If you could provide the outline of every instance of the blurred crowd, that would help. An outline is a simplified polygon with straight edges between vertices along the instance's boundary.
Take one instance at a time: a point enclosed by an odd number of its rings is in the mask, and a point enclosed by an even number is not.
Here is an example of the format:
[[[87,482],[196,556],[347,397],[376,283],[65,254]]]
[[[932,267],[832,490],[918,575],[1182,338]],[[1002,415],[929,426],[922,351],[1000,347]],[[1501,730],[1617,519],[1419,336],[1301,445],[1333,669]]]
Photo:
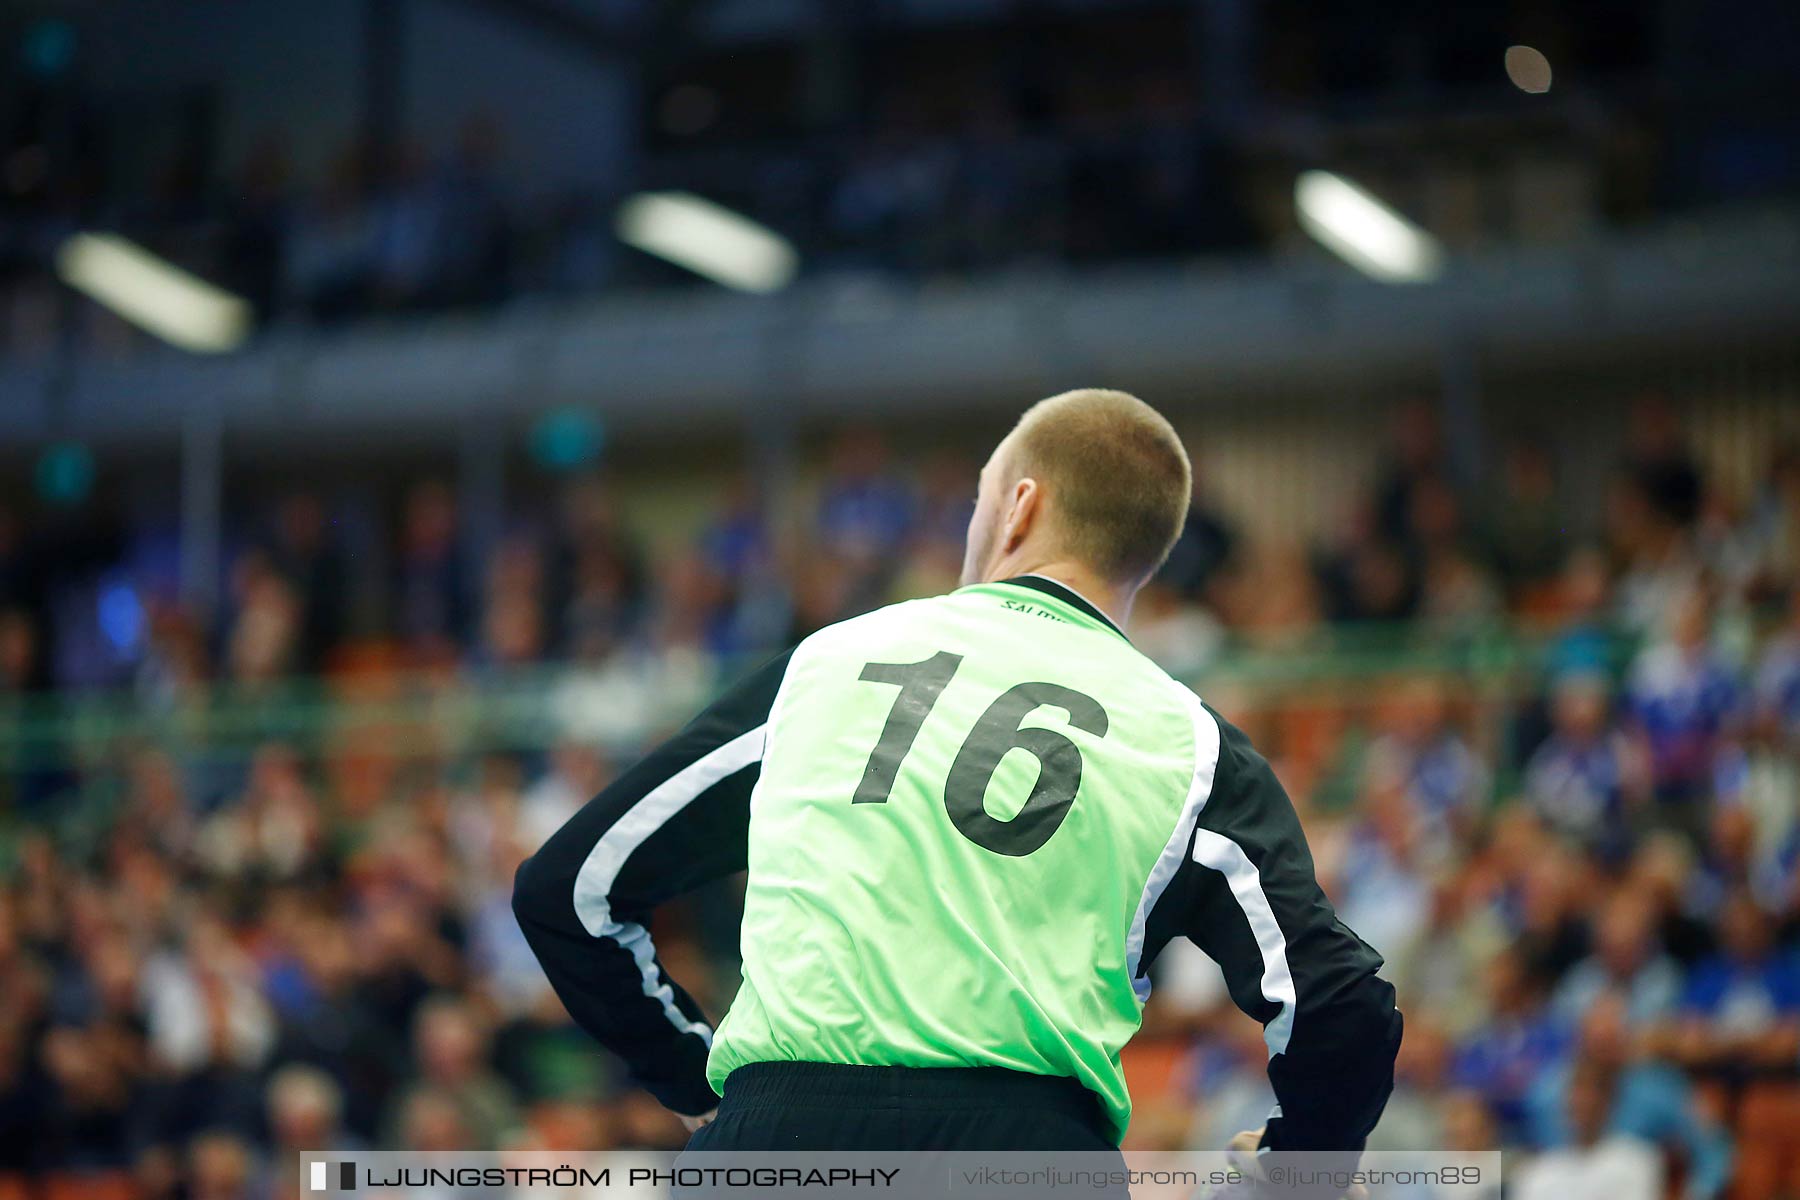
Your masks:
[[[1430,407],[1404,406],[1351,519],[1313,548],[1260,545],[1200,478],[1190,526],[1133,617],[1131,636],[1253,735],[1290,789],[1342,917],[1385,954],[1409,1025],[1397,1090],[1374,1144],[1396,1148],[1525,1149],[1508,1164],[1527,1196],[1780,1196],[1800,1182],[1800,454],[1774,447],[1764,479],[1737,495],[1712,478],[1669,404],[1651,397],[1636,409],[1601,512],[1577,513],[1555,444],[1520,436],[1474,481],[1452,459]],[[523,943],[507,907],[512,869],[634,753],[634,746],[569,734],[506,747],[405,743],[349,721],[258,740],[236,758],[183,738],[126,734],[56,762],[0,763],[0,1197],[39,1170],[89,1196],[289,1196],[295,1150],[368,1146],[569,1148],[679,1145],[683,1132],[570,1026]],[[784,514],[749,476],[723,487],[690,538],[648,544],[603,479],[580,479],[542,510],[510,514],[484,544],[455,490],[429,481],[409,490],[392,529],[368,535],[311,492],[282,497],[232,531],[229,590],[210,622],[175,604],[154,536],[47,588],[54,554],[19,513],[0,521],[0,705],[16,716],[74,702],[82,685],[122,686],[147,718],[194,702],[218,684],[247,707],[296,674],[325,676],[344,703],[374,662],[423,671],[421,686],[485,686],[521,669],[633,668],[653,689],[683,665],[709,679],[845,614],[955,585],[974,465],[950,454],[903,465],[875,432],[845,432]],[[1263,1045],[1203,959],[1171,949],[1128,1064],[1139,1106],[1132,1145],[1216,1147],[1269,1111]],[[726,884],[662,913],[656,935],[670,969],[718,1014],[735,981],[735,887]],[[1339,641],[1375,628],[1391,666],[1294,688],[1233,672],[1244,652],[1330,662]],[[1428,655],[1497,638],[1517,649],[1516,667],[1497,681]]]
[[[90,345],[137,345],[130,331],[66,300],[51,272],[57,247],[81,229],[112,229],[249,300],[263,320],[329,326],[376,316],[489,309],[517,297],[584,294],[687,277],[618,245],[611,224],[617,202],[639,189],[690,189],[742,211],[795,242],[806,270],[914,280],[1018,268],[1177,259],[1270,246],[1292,233],[1292,178],[1307,166],[1332,165],[1365,179],[1457,247],[1499,237],[1554,235],[1685,206],[1790,195],[1797,182],[1792,128],[1778,118],[1792,100],[1793,74],[1778,50],[1794,23],[1787,6],[1762,0],[1725,19],[1688,4],[1661,13],[1613,2],[1582,14],[1482,0],[1445,22],[1423,7],[1372,24],[1297,2],[1211,11],[1194,5],[1020,5],[948,28],[885,26],[878,10],[851,10],[814,45],[797,36],[748,53],[700,43],[645,73],[634,122],[612,114],[629,149],[610,170],[528,160],[508,145],[506,108],[473,113],[439,145],[375,120],[328,162],[298,162],[279,126],[225,157],[224,116],[185,97],[119,97],[76,77],[25,78],[0,115],[0,351],[45,351],[84,331]],[[1524,105],[1502,70],[1502,48],[1524,35],[1580,80],[1580,97],[1544,96]],[[169,104],[176,135],[154,152],[135,145],[144,104]],[[1679,112],[1646,100],[1659,92],[1683,96]]]
[[[1244,722],[1271,757],[1306,819],[1322,878],[1346,922],[1382,951],[1408,1021],[1396,1093],[1372,1146],[1528,1150],[1507,1160],[1517,1194],[1533,1197],[1788,1196],[1800,1190],[1800,527],[1800,458],[1777,449],[1755,494],[1729,497],[1686,444],[1673,411],[1652,399],[1636,409],[1596,542],[1573,541],[1553,457],[1527,438],[1506,453],[1485,517],[1473,516],[1428,418],[1402,414],[1389,458],[1344,538],[1314,556],[1314,597],[1328,616],[1398,620],[1441,647],[1497,620],[1538,634],[1529,679],[1497,696],[1456,670],[1382,673],[1347,697],[1247,706]],[[1262,1044],[1231,1007],[1215,968],[1180,952],[1165,964],[1161,1029],[1198,1039],[1169,1070],[1172,1085],[1140,1134],[1216,1146],[1270,1107]],[[1231,714],[1235,689],[1210,697]]]
[[[515,297],[580,295],[684,277],[616,243],[612,209],[631,188],[624,179],[590,187],[523,188],[496,121],[472,116],[449,147],[362,143],[346,148],[322,174],[297,170],[281,139],[270,136],[224,174],[181,154],[164,167],[154,187],[126,198],[107,193],[101,169],[52,174],[40,155],[13,154],[22,189],[8,196],[0,179],[0,349],[29,350],[50,343],[61,319],[51,265],[56,248],[74,232],[97,225],[115,229],[250,301],[262,319],[329,327],[372,317],[488,309]],[[1225,150],[1207,130],[1187,88],[1169,82],[1135,88],[1133,102],[1121,108],[1078,93],[1052,122],[1031,127],[1003,97],[985,96],[965,122],[934,120],[907,94],[896,98],[860,133],[642,166],[637,186],[674,186],[741,207],[799,245],[808,271],[938,275],[1019,265],[1079,264],[1250,247],[1256,242]],[[111,340],[130,344],[122,326]]]

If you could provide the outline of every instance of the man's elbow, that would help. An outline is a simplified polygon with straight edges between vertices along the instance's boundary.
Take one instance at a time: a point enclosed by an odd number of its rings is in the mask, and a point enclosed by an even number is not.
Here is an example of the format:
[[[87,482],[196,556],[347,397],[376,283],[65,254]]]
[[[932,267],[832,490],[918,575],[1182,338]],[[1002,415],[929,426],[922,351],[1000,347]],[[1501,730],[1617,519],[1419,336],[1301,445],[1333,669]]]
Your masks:
[[[1345,982],[1309,1009],[1303,1002],[1296,1028],[1296,1052],[1316,1065],[1329,1062],[1361,1072],[1390,1067],[1398,1053],[1402,1024],[1392,985],[1371,971]]]
[[[1340,998],[1339,1020],[1343,1040],[1350,1046],[1364,1047],[1369,1060],[1391,1064],[1397,1055],[1402,1033],[1402,1017],[1397,1007],[1395,989],[1391,983],[1372,973],[1363,977]]]
[[[511,904],[516,921],[528,933],[534,928],[550,924],[559,892],[567,907],[570,899],[567,891],[559,886],[544,862],[542,853],[525,858],[515,872]]]
[[[1359,1150],[1381,1115],[1393,1086],[1393,1074],[1403,1023],[1394,1001],[1394,988],[1371,971],[1341,982],[1337,988],[1302,1005],[1286,1052],[1271,1060],[1270,1073],[1284,1110],[1279,1120],[1272,1120],[1265,1146],[1282,1150]]]

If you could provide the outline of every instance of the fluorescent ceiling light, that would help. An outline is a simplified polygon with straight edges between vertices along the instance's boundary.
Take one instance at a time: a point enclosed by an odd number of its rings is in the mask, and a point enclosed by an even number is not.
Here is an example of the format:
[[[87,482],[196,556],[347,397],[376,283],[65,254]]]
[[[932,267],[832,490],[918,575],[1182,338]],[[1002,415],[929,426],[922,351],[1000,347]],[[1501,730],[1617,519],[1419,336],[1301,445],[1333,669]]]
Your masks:
[[[701,197],[686,192],[652,192],[630,197],[619,209],[615,219],[616,234],[627,244],[686,268],[727,287],[754,292],[773,292],[789,284],[797,271],[798,257],[792,245],[784,238],[752,220]]]
[[[1534,94],[1546,93],[1551,89],[1553,76],[1551,65],[1545,55],[1536,48],[1524,45],[1513,45],[1505,51],[1503,62],[1508,77],[1520,90]]]
[[[1443,251],[1435,238],[1400,215],[1363,188],[1329,171],[1313,170],[1302,173],[1295,186],[1295,201],[1300,222],[1310,236],[1364,273],[1387,282],[1403,283],[1428,282],[1442,272]]]
[[[197,353],[222,353],[240,346],[250,332],[253,311],[246,301],[176,267],[126,239],[110,234],[80,233],[67,240],[56,253],[56,269],[62,280],[142,329],[178,347]]]

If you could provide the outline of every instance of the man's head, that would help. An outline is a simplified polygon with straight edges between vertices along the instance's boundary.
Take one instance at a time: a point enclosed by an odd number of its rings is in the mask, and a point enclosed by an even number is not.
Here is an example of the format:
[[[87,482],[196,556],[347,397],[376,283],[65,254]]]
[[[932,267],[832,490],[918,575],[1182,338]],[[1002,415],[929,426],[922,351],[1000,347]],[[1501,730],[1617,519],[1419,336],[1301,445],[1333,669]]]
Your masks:
[[[1630,1059],[1633,1044],[1628,1003],[1623,993],[1617,989],[1604,991],[1592,1003],[1581,1019],[1579,1029],[1581,1057],[1586,1061],[1614,1070],[1622,1069]]]
[[[1595,951],[1600,962],[1615,980],[1629,980],[1640,970],[1655,952],[1656,914],[1646,897],[1631,891],[1622,891],[1607,902],[1594,929]]]
[[[1604,1134],[1612,1110],[1617,1088],[1617,1073],[1609,1067],[1599,1063],[1582,1060],[1577,1062],[1571,1074],[1566,1097],[1567,1117],[1576,1145],[1590,1147],[1598,1143]]]
[[[315,1067],[294,1063],[277,1070],[265,1091],[269,1124],[278,1142],[285,1147],[327,1148],[336,1137],[342,1104],[342,1091],[331,1076]]]
[[[1161,565],[1183,526],[1191,494],[1191,467],[1184,447],[1167,420],[1145,403],[1124,392],[1082,388],[1034,404],[996,449],[981,472],[976,506],[969,525],[962,583],[988,582],[1053,564],[1075,564],[1113,586],[1136,588]]]

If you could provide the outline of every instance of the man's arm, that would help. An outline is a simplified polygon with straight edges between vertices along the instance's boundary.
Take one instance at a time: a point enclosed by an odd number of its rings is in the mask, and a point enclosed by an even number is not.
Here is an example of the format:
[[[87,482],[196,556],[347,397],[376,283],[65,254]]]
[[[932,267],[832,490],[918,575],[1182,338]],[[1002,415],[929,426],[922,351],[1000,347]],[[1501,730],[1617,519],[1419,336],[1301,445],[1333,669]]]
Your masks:
[[[1205,706],[1196,706],[1204,758],[1213,739],[1207,721],[1217,726],[1217,759],[1208,784],[1202,772],[1194,785],[1203,798],[1184,858],[1147,919],[1146,950],[1154,951],[1175,936],[1187,936],[1219,963],[1236,1006],[1263,1024],[1270,1055],[1268,1073],[1278,1101],[1261,1141],[1264,1149],[1360,1151],[1390,1095],[1402,1024],[1391,985],[1376,976],[1382,958],[1341,923],[1316,881],[1313,862],[1293,806],[1270,768],[1241,732]]]
[[[627,1062],[636,1081],[675,1112],[692,1116],[710,1111],[718,1101],[704,1077],[712,1031],[699,1007],[663,970],[647,930],[648,915],[656,904],[745,867],[750,791],[758,778],[768,716],[789,659],[785,653],[734,687],[668,742],[633,766],[570,819],[517,873],[512,906],[523,931],[560,999],[580,1026]]]

